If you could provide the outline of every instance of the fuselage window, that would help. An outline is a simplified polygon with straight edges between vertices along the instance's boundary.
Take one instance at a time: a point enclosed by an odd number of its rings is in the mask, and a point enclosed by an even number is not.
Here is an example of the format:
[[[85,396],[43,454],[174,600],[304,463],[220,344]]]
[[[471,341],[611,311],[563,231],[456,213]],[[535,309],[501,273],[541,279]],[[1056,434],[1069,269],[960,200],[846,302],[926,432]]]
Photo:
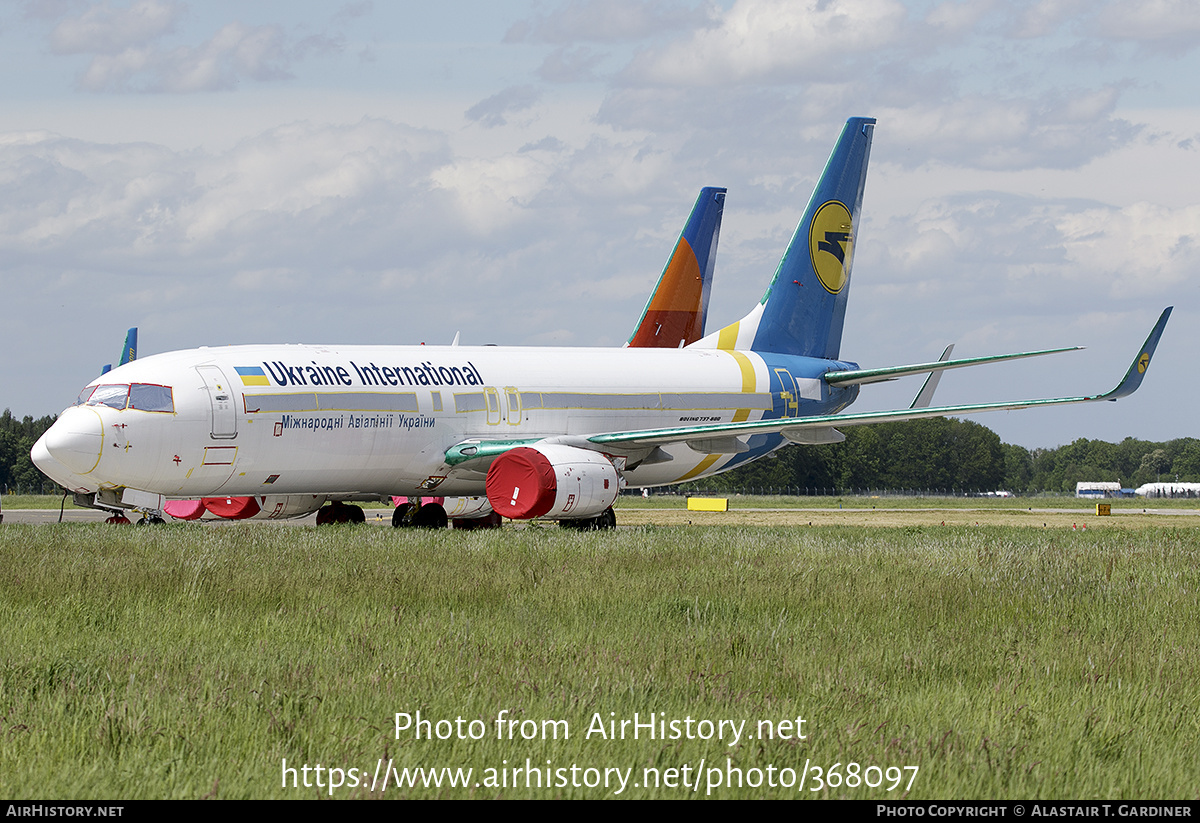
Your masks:
[[[129,384],[116,384],[114,385],[97,385],[87,401],[87,405],[104,405],[114,409],[125,409],[130,389]]]
[[[172,389],[167,386],[152,384],[132,384],[130,393],[129,408],[154,412],[174,412],[173,406]]]

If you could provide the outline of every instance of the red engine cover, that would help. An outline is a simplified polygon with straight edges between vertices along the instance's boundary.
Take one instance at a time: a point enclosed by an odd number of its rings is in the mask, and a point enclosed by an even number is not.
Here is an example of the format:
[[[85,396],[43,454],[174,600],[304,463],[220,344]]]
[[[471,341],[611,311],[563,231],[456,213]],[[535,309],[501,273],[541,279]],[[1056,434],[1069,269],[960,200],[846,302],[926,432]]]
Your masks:
[[[486,492],[489,501],[496,512],[511,519],[528,519],[542,516],[553,507],[557,493],[554,467],[543,453],[531,448],[518,447],[503,454],[493,461],[486,478]]]
[[[216,498],[203,498],[202,502],[209,512],[220,517],[230,519],[246,519],[258,514],[260,508],[254,497],[218,497]]]
[[[177,519],[189,521],[199,519],[206,511],[204,504],[201,500],[169,500],[164,506],[164,512],[170,516]]]
[[[540,443],[530,447],[520,447],[507,451],[492,462],[486,480],[487,498],[493,510],[502,516],[514,519],[528,519],[542,517],[567,519],[592,517],[603,512],[615,502],[621,483],[619,474],[610,460],[598,452],[565,445]]]

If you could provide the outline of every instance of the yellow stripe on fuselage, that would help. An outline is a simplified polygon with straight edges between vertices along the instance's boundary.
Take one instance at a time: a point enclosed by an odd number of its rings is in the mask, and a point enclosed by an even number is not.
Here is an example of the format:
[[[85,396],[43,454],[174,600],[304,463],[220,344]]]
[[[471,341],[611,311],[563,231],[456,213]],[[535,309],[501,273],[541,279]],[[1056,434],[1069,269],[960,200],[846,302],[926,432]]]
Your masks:
[[[756,392],[757,386],[757,379],[754,364],[745,353],[733,350],[728,350],[728,354],[732,356],[738,365],[742,379],[742,392],[752,394]],[[707,456],[694,468],[678,478],[677,482],[683,482],[705,472],[719,459],[725,455],[713,454]],[[742,422],[748,420],[751,410],[747,408],[737,409],[732,418],[732,422]],[[737,323],[721,331],[721,341],[729,329],[733,328],[733,337],[736,341]],[[724,349],[723,344],[718,347]]]
[[[712,454],[707,456],[694,468],[679,478],[676,482],[681,482],[692,478],[708,470],[717,460],[723,456],[719,454]]]
[[[738,333],[740,325],[740,320],[722,329],[718,334],[718,344],[717,348],[723,350],[732,350],[736,348]]]
[[[739,367],[742,377],[742,393],[754,393],[756,389],[756,375],[754,365],[744,353],[730,350],[729,354],[733,356]],[[731,422],[742,422],[748,420],[751,410],[744,408],[736,410]]]

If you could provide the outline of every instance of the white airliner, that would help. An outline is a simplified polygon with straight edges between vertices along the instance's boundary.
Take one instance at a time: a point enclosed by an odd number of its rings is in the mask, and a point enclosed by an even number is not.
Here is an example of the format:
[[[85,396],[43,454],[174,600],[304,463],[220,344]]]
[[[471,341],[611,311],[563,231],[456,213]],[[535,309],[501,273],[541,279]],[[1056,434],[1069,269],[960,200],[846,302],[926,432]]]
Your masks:
[[[703,187],[626,347],[679,348],[703,337],[726,191],[722,188]],[[270,519],[307,513],[323,504],[326,496],[312,495],[293,498],[277,495],[226,495],[215,497],[167,500],[161,508],[174,519],[195,520],[205,516],[229,519]],[[499,525],[501,517],[489,508],[486,497],[452,498],[426,497],[421,499],[449,507],[455,527],[486,527]],[[397,508],[392,517],[397,524],[445,525],[443,513],[431,506],[422,513],[415,504],[396,496]],[[363,520],[360,508],[347,506],[330,506],[325,513],[330,520]],[[137,328],[129,328],[119,365],[136,360]],[[128,519],[118,512],[111,522],[128,523]],[[113,367],[106,365],[100,374],[107,374]],[[934,382],[941,373],[933,373],[929,379]]]
[[[875,120],[849,119],[764,298],[743,319],[684,348],[556,348],[290,345],[207,348],[149,356],[121,366],[89,384],[32,449],[36,465],[85,504],[108,509],[137,509],[156,519],[169,499],[254,496],[277,517],[309,513],[327,501],[334,511],[349,501],[385,501],[396,495],[458,497],[457,517],[497,512],[512,519],[548,518],[582,526],[609,527],[616,522],[611,508],[621,488],[677,483],[724,471],[792,443],[832,443],[843,439],[838,427],[1025,407],[1114,400],[1137,389],[1171,312],[1165,309],[1119,386],[1099,395],[944,406],[924,405],[884,412],[846,413],[862,384],[1063,350],[1059,349],[869,369],[838,359],[855,241]],[[417,523],[445,523],[443,507],[428,503]]]

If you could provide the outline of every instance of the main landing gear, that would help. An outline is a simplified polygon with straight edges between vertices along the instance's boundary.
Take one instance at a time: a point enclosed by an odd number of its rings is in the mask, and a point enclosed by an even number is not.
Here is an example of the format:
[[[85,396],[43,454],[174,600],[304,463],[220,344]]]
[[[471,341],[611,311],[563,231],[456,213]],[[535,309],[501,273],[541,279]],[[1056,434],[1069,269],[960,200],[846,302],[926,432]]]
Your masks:
[[[469,530],[499,528],[503,522],[503,517],[498,513],[493,511],[488,514],[481,517],[467,518],[456,518],[451,521],[452,528],[460,530]]]
[[[558,520],[560,527],[575,529],[581,531],[612,529],[616,527],[616,519],[614,509],[610,507],[601,514],[592,518],[565,520]]]
[[[414,528],[443,529],[447,527],[448,520],[446,512],[442,505],[431,502],[418,506],[408,502],[402,502],[396,506],[392,518],[392,526],[398,528]]]
[[[316,525],[323,525],[353,523],[365,523],[365,516],[361,507],[343,503],[339,501],[333,501],[318,510],[316,518]]]

